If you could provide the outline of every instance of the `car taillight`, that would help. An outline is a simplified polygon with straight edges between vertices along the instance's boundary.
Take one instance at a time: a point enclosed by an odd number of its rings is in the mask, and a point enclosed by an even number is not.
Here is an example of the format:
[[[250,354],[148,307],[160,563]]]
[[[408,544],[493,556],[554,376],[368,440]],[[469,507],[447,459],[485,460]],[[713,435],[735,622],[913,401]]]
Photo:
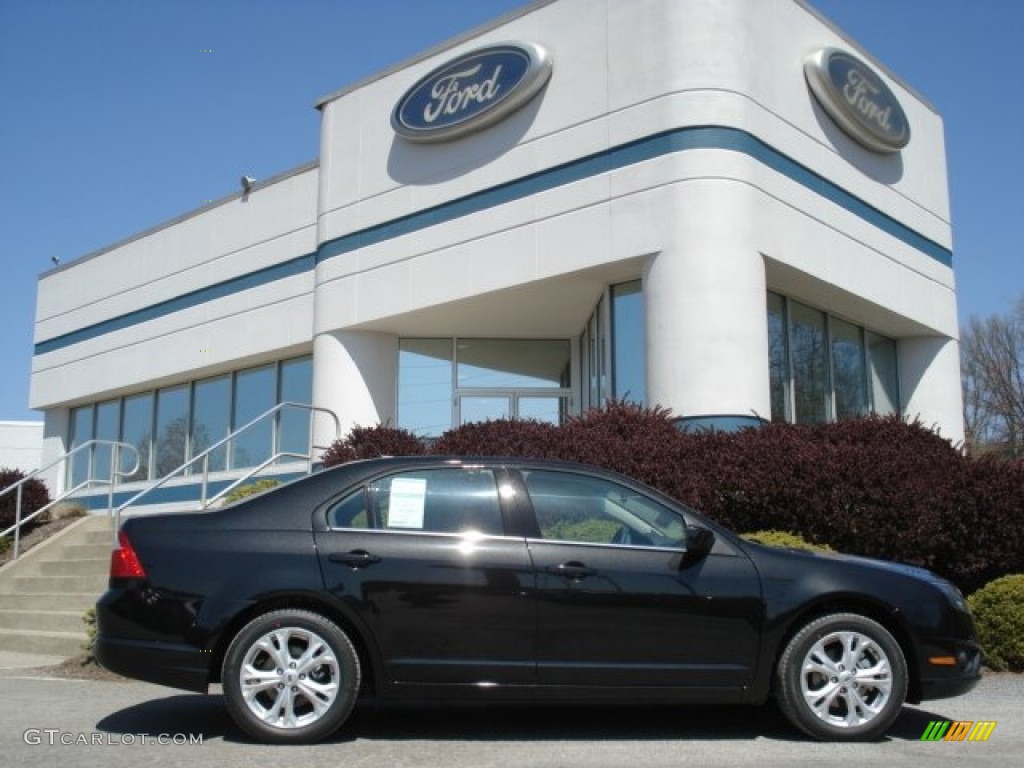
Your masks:
[[[119,530],[118,535],[119,548],[113,550],[111,554],[110,579],[118,578],[141,579],[146,578],[146,573],[131,543],[124,530]]]

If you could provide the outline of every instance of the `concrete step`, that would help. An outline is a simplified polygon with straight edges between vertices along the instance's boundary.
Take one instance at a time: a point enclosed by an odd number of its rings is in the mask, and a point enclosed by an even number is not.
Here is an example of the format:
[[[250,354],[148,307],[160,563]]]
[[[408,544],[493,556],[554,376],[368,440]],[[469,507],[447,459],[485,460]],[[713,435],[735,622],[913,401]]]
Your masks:
[[[113,535],[106,521],[101,529],[94,529],[87,532],[80,538],[78,543],[94,545],[105,545],[108,550],[112,548],[113,544]]]
[[[109,578],[105,572],[102,576],[89,577],[77,576],[17,576],[0,585],[0,589],[7,588],[3,590],[8,594],[52,594],[66,592],[80,593],[87,591],[99,594],[106,590]]]
[[[79,655],[86,637],[82,616],[107,588],[112,540],[109,517],[97,516],[80,520],[31,550],[21,559],[5,567],[0,575],[0,651],[7,651],[68,657]]]
[[[0,610],[0,629],[15,629],[30,632],[65,632],[74,633],[83,632],[85,627],[81,612],[66,610],[45,611],[41,610]]]
[[[53,655],[69,658],[82,653],[82,647],[87,638],[85,632],[31,631],[8,629],[0,629],[0,650],[28,653]]]
[[[78,544],[69,544],[61,547],[62,559],[66,560],[87,559],[103,559],[109,562],[112,545],[108,540],[102,543],[90,544],[86,543]]]
[[[89,577],[101,575],[107,576],[109,572],[110,554],[109,550],[100,554],[93,552],[93,557],[88,558],[67,556],[64,547],[56,547],[52,550],[41,554],[37,557],[20,561],[17,575],[24,576],[84,576]],[[84,545],[88,548],[92,545]]]
[[[90,593],[76,593],[57,594],[0,594],[0,610],[18,611],[27,610],[50,611],[73,611],[80,614],[89,608],[94,606],[102,592]]]
[[[62,577],[102,577],[105,581],[109,576],[110,560],[109,556],[105,558],[84,560],[71,559],[67,560],[41,560],[36,562],[37,568],[34,574],[26,574],[31,575]]]

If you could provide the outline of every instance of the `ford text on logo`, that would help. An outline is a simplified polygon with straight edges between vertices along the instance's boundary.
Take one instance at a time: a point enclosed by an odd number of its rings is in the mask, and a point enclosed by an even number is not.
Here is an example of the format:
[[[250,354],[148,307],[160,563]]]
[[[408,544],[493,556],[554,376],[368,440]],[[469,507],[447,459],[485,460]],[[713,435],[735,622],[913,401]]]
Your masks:
[[[546,51],[539,46],[529,43],[505,43],[469,52],[435,69],[412,86],[397,104],[392,114],[392,126],[399,135],[414,141],[443,141],[453,139],[497,122],[529,101],[545,84],[551,73],[551,60]]]
[[[883,153],[895,152],[906,146],[910,138],[910,127],[906,115],[893,93],[873,70],[852,55],[833,48],[825,48],[808,56],[804,63],[805,76],[816,98],[825,110],[846,133],[870,150]]]

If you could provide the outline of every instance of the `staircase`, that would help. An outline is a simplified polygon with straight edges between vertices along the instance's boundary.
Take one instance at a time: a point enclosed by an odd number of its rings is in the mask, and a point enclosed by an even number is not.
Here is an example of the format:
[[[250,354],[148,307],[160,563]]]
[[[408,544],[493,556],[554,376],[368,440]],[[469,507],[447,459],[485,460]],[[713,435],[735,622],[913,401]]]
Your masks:
[[[81,654],[86,635],[83,613],[94,604],[107,585],[112,544],[111,521],[108,515],[86,516],[32,549],[20,558],[0,568],[0,650],[69,657]]]

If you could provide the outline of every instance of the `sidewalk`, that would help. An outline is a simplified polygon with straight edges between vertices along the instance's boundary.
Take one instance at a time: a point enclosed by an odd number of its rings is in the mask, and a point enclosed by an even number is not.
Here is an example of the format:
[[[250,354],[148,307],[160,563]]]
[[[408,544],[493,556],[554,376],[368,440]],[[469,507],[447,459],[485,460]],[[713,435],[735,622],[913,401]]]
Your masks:
[[[59,656],[47,655],[0,650],[0,675],[10,671],[31,669],[33,668],[55,666],[65,661],[65,657]]]

